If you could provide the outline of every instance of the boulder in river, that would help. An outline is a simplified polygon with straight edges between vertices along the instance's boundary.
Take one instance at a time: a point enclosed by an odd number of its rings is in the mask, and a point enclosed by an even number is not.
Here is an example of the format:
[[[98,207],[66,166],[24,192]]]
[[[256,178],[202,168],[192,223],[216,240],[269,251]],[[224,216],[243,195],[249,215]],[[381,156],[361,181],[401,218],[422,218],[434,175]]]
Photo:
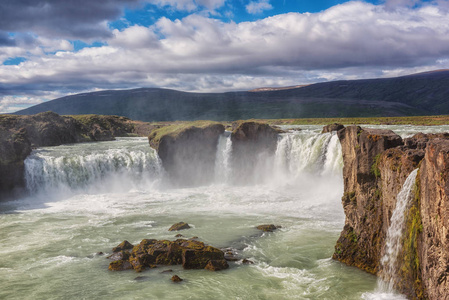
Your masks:
[[[208,265],[210,261],[213,261],[207,269],[212,270],[219,270],[226,269],[228,265],[224,257],[224,252],[217,248],[206,245],[202,242],[195,240],[191,240],[179,239],[174,241],[164,240],[144,239],[141,243],[133,247],[132,251],[122,250],[119,256],[110,256],[116,260],[110,263],[109,270],[120,270],[133,269],[138,272],[148,268],[153,268],[157,265],[182,265],[186,269],[204,269]]]
[[[279,226],[272,224],[269,224],[265,225],[260,225],[256,227],[256,228],[265,232],[272,232],[277,229],[282,227],[280,226]]]
[[[179,222],[177,223],[172,225],[168,230],[169,231],[177,231],[191,228],[187,223],[183,222]]]

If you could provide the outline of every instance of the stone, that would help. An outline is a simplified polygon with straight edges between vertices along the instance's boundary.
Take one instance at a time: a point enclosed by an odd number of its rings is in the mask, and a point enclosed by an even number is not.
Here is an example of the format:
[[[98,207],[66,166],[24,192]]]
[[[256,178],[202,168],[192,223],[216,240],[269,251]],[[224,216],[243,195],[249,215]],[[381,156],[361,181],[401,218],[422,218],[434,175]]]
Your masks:
[[[254,262],[250,260],[246,259],[243,259],[242,262],[242,264],[254,264]]]
[[[344,128],[344,125],[336,123],[332,123],[334,124],[329,124],[323,127],[321,134],[322,133],[328,133],[334,131],[339,131],[339,130]]]
[[[118,252],[124,250],[128,250],[133,249],[134,246],[132,244],[125,240],[116,247],[115,247],[111,250],[114,252]]]
[[[172,225],[168,230],[169,231],[177,231],[191,228],[187,223],[183,222],[179,222],[177,223]]]
[[[223,270],[229,268],[229,266],[226,260],[222,259],[223,260],[209,260],[209,261],[205,267],[206,270],[214,271],[218,271]]]
[[[180,282],[184,280],[177,275],[175,275],[171,277],[171,280],[174,282]]]
[[[115,261],[114,261],[109,264],[109,270],[114,271],[121,271],[126,270],[133,269],[133,267],[130,262],[122,260],[117,260]]]
[[[269,224],[267,225],[260,225],[256,227],[259,230],[261,230],[265,232],[272,232],[277,229],[280,228],[281,228],[281,226],[277,226],[273,224]]]

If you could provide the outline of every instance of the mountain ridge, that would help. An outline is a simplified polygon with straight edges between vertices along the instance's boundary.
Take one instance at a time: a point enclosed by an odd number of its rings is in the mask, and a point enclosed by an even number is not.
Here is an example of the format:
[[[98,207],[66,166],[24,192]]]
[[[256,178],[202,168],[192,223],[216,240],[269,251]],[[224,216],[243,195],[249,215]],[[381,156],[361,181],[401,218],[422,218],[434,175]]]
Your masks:
[[[200,93],[184,92],[171,89],[151,88],[142,88],[127,90],[110,90],[72,95],[56,99],[16,112],[16,114],[34,114],[46,111],[51,111],[65,115],[88,114],[116,115],[143,121],[206,120],[229,121],[254,118],[263,119],[326,117],[365,117],[435,115],[449,114],[449,70],[438,70],[436,71],[413,74],[399,77],[352,80],[345,80],[317,83],[305,86],[288,88],[280,88],[265,90],[216,93]]]

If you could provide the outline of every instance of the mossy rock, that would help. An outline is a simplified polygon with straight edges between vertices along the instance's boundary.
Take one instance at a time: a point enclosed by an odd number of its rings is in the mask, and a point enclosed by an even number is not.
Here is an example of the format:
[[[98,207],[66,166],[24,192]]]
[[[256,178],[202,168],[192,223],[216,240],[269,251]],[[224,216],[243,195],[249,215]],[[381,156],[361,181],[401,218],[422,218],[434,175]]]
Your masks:
[[[115,247],[111,250],[114,252],[118,252],[122,250],[128,250],[133,249],[134,246],[126,240],[125,240],[116,247]]]
[[[109,264],[109,270],[114,271],[121,271],[126,270],[133,269],[133,267],[129,261],[123,260],[116,260],[118,261],[114,261]]]
[[[229,268],[229,266],[226,260],[222,259],[224,260],[210,260],[205,267],[206,270],[214,271],[218,271],[223,270]]]
[[[177,223],[172,225],[168,230],[169,231],[177,231],[191,228],[187,223],[183,222],[179,222]]]
[[[202,269],[206,267],[211,259],[218,262],[212,262],[208,269],[212,270],[224,269],[227,263],[224,263],[224,252],[217,248],[206,245],[202,242],[195,240],[178,239],[174,241],[164,240],[145,239],[139,244],[133,247],[131,252],[124,250],[118,251],[109,257],[115,261],[110,264],[110,270],[119,271],[133,268],[135,271],[140,272],[147,268],[152,268],[156,265],[178,265],[182,264],[185,269]],[[133,246],[125,241],[113,249]]]

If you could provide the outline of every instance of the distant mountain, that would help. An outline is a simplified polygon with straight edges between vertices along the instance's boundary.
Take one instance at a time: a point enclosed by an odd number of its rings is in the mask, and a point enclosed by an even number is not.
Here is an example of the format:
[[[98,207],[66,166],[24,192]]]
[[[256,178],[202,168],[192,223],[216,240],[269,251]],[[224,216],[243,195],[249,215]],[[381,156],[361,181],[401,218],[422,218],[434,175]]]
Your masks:
[[[361,117],[430,115],[449,114],[449,70],[441,70],[393,78],[358,80],[334,81],[284,89],[259,89],[255,91],[219,93],[191,93],[159,88],[143,88],[131,90],[111,90],[67,96],[40,104],[17,112],[16,114],[33,114],[46,111],[51,111],[61,114],[95,114],[124,116],[136,120],[153,121],[194,120],[202,119],[215,120],[231,120],[257,118],[295,118],[318,117]]]

